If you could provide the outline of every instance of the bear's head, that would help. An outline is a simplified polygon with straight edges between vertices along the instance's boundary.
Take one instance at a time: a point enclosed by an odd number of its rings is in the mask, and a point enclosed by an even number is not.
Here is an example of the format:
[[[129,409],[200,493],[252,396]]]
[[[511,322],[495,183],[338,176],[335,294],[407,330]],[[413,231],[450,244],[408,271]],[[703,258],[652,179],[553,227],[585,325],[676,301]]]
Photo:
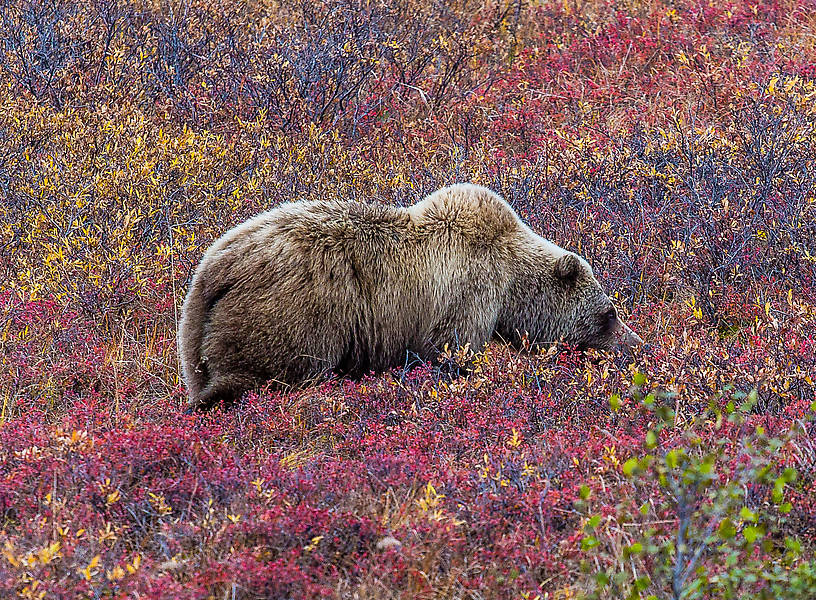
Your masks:
[[[566,251],[553,255],[551,248],[545,248],[530,264],[522,265],[511,286],[506,302],[497,324],[496,332],[500,337],[518,345],[525,339],[534,346],[545,346],[559,341],[579,349],[630,350],[643,343],[642,339],[621,321],[613,304],[601,287],[587,262],[574,253]]]

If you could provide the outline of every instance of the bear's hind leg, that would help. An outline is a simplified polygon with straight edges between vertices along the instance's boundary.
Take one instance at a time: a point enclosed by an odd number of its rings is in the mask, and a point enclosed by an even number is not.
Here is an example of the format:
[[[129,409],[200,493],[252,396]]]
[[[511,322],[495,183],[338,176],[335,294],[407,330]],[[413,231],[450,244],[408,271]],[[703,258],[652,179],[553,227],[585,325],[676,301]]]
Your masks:
[[[195,411],[207,411],[223,401],[225,406],[229,406],[239,399],[243,392],[250,390],[257,384],[257,379],[249,375],[237,374],[219,376],[211,380],[191,402],[185,412],[189,414]]]

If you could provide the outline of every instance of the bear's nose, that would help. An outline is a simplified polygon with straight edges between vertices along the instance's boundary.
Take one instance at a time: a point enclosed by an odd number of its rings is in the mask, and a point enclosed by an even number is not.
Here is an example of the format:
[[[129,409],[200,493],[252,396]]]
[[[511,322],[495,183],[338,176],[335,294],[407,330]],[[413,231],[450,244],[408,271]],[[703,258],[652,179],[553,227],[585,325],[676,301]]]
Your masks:
[[[625,343],[630,346],[638,346],[644,343],[641,337],[628,327],[629,326],[624,325],[625,329]]]
[[[621,332],[622,334],[620,338],[619,345],[624,349],[631,352],[636,347],[643,345],[644,341],[630,328],[625,324],[621,322]]]

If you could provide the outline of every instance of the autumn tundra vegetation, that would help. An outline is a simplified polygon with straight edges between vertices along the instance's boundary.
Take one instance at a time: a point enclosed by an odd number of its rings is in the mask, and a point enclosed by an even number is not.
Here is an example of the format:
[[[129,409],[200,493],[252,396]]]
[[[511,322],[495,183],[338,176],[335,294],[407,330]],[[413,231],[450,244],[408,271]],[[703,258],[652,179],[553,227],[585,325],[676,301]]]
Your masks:
[[[451,0],[322,0],[283,2],[252,0],[0,0],[0,598],[353,599],[811,599],[816,597],[816,282],[816,7],[811,0]],[[586,258],[625,322],[651,345],[628,356],[562,346],[524,352],[496,342],[474,356],[468,348],[448,347],[435,359],[356,379],[333,377],[300,391],[260,388],[230,407],[188,415],[176,344],[179,313],[194,270],[209,245],[231,227],[283,202],[300,199],[351,200],[407,207],[443,185],[468,181],[499,192],[536,233]]]

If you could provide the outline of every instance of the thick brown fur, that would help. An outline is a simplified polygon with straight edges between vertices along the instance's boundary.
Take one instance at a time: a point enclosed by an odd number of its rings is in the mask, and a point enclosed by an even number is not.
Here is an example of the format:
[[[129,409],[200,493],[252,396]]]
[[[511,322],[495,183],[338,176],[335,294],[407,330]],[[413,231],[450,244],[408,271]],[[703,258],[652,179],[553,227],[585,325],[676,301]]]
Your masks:
[[[631,345],[641,341],[618,317],[585,260],[541,238],[528,228],[500,196],[481,186],[461,184],[439,190],[409,208],[334,201],[303,201],[285,204],[257,216],[225,233],[206,253],[194,275],[183,309],[178,340],[183,372],[192,407],[207,408],[222,400],[231,402],[243,392],[271,380],[279,386],[300,385],[331,371],[351,377],[403,365],[409,352],[423,360],[433,359],[446,344],[452,348],[468,344],[476,351],[494,336],[519,346],[524,338],[536,345],[562,340],[575,346],[610,349],[617,344]]]

